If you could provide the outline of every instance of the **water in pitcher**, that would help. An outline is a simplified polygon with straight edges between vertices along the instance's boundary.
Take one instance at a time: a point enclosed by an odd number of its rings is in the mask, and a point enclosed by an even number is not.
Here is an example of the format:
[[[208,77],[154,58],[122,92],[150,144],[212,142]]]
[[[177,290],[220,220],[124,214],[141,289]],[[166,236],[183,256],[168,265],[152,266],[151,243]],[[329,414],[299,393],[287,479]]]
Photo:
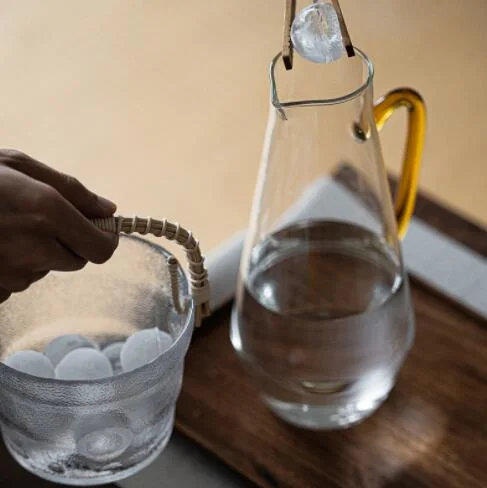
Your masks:
[[[307,221],[298,223],[272,234],[252,250],[248,272],[240,284],[238,305],[233,314],[231,338],[234,346],[261,384],[264,398],[273,411],[291,423],[310,428],[329,428],[352,425],[371,414],[387,396],[393,386],[395,376],[413,340],[414,329],[408,294],[408,286],[400,263],[385,241],[364,228],[346,222]]]

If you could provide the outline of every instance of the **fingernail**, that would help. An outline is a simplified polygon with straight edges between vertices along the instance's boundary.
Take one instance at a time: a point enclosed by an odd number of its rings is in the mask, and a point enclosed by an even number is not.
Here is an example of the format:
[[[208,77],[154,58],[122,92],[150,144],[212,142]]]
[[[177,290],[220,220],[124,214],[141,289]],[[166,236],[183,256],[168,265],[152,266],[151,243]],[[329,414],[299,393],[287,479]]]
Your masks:
[[[109,200],[103,197],[99,196],[98,197],[98,203],[100,207],[104,210],[108,212],[113,213],[115,212],[117,208],[116,204]]]

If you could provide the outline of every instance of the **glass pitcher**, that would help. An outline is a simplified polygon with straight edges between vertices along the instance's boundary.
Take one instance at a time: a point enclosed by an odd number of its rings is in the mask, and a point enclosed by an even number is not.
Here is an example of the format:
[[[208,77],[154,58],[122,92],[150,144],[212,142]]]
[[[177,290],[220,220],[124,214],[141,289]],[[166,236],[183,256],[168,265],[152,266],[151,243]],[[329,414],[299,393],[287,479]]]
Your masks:
[[[255,199],[241,267],[236,301],[232,316],[231,339],[234,348],[258,382],[264,402],[280,417],[290,423],[312,429],[331,429],[347,427],[359,422],[374,412],[387,397],[414,338],[414,321],[408,283],[401,253],[400,240],[404,235],[414,208],[425,129],[425,106],[419,94],[410,89],[396,89],[374,104],[373,97],[373,64],[363,52],[356,48],[356,56],[321,66],[296,58],[293,71],[284,71],[279,54],[270,66],[271,105]],[[401,179],[393,206],[379,140],[378,131],[398,107],[406,107],[408,116],[408,132]]]

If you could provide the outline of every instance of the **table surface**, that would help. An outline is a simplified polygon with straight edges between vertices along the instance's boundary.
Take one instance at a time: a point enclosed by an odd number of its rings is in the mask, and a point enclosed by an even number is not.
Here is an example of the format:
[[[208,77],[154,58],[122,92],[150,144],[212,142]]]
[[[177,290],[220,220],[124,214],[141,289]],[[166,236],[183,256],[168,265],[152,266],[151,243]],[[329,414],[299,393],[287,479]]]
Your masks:
[[[413,296],[417,326],[416,342],[399,376],[399,381],[390,398],[370,419],[355,428],[341,432],[321,433],[298,430],[279,421],[260,402],[256,391],[231,348],[228,334],[229,306],[214,314],[195,335],[186,362],[183,389],[177,408],[177,427],[191,439],[212,452],[258,486],[266,488],[346,487],[459,488],[482,488],[487,482],[487,469],[484,462],[487,442],[485,399],[487,395],[487,348],[486,319],[474,315],[413,277]],[[196,485],[211,488],[238,488],[250,485],[178,434],[162,457],[150,468],[123,483],[124,487],[159,488],[163,476],[162,486],[184,488]],[[455,239],[474,250],[476,256],[487,257],[486,236],[483,230],[420,196],[417,212],[423,222],[437,229],[449,229]],[[0,450],[0,485],[17,486],[23,483],[33,487],[46,488],[53,485],[36,478],[25,471],[12,460],[2,446]],[[487,286],[485,280],[477,286]]]
[[[257,390],[230,345],[229,332],[230,312],[229,307],[218,312],[195,335],[186,360],[183,390],[178,403],[177,428],[263,488],[341,487],[368,486],[374,487],[397,486],[408,488],[441,486],[445,488],[467,487],[480,488],[487,485],[487,469],[483,460],[487,447],[486,413],[487,385],[487,316],[477,316],[457,302],[449,299],[412,275],[412,295],[416,320],[416,337],[414,346],[399,375],[398,382],[387,402],[368,420],[359,426],[343,432],[310,432],[288,426],[273,416],[260,400]],[[415,217],[437,231],[447,231],[455,241],[469,247],[479,257],[487,258],[487,232],[420,195]],[[357,186],[364,188],[355,173],[345,170],[337,175],[337,180],[351,190]],[[300,277],[288,278],[289,284],[299,290]],[[442,245],[438,244],[437,258],[447,263],[449,259],[441,254]],[[477,282],[477,286],[487,286],[485,279]],[[484,268],[486,261],[478,260]]]
[[[487,447],[486,415],[485,410],[487,366],[487,338],[484,321],[469,318],[447,301],[414,283],[413,292],[417,330],[415,345],[399,376],[398,382],[389,399],[369,420],[349,430],[334,432],[311,432],[291,427],[274,417],[261,401],[255,387],[231,348],[228,331],[229,309],[222,310],[195,337],[186,361],[184,387],[178,406],[177,427],[263,488],[382,487],[424,488],[429,487],[455,488],[460,487],[483,488],[487,482],[485,455]]]
[[[267,64],[278,49],[281,40],[282,0],[267,0],[194,2],[138,2],[134,0],[76,1],[4,0],[0,7],[2,77],[0,129],[3,147],[14,147],[74,175],[99,192],[115,200],[124,214],[161,215],[178,220],[195,231],[207,251],[246,224],[260,156],[268,106]],[[487,5],[483,0],[472,0],[461,6],[447,0],[424,2],[417,0],[377,0],[373,2],[341,1],[354,42],[368,53],[376,63],[375,91],[377,95],[402,84],[416,87],[426,98],[429,110],[429,130],[422,179],[424,189],[476,222],[487,223],[486,165],[480,164],[486,151],[484,82],[487,72],[487,59],[482,52]],[[382,142],[388,168],[397,173],[403,144],[404,120],[399,115],[383,133]],[[32,486],[51,486],[28,477],[20,468],[8,461],[9,470],[2,470],[8,486],[15,486],[24,479]]]

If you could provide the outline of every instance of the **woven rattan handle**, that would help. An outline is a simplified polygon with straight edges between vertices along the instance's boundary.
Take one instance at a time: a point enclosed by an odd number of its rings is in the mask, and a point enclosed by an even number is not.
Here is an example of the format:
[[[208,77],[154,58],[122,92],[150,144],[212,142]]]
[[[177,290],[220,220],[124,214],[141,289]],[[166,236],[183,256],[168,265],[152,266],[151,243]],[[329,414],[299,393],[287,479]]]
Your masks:
[[[120,216],[110,218],[94,219],[91,221],[101,230],[118,234],[123,233],[127,234],[138,233],[143,235],[149,234],[175,241],[184,248],[188,264],[191,293],[196,305],[196,326],[200,325],[202,319],[206,317],[210,314],[210,309],[209,305],[210,293],[208,277],[207,271],[204,265],[204,259],[200,250],[199,243],[194,237],[191,232],[185,229],[178,224],[167,221],[166,219],[158,220],[150,218],[140,218],[138,217],[128,218]],[[175,297],[175,293],[178,293],[172,280],[172,289],[174,305],[178,308],[178,301]],[[171,261],[170,266],[171,272],[171,263],[175,265],[175,261]],[[172,267],[173,272],[176,268]]]

